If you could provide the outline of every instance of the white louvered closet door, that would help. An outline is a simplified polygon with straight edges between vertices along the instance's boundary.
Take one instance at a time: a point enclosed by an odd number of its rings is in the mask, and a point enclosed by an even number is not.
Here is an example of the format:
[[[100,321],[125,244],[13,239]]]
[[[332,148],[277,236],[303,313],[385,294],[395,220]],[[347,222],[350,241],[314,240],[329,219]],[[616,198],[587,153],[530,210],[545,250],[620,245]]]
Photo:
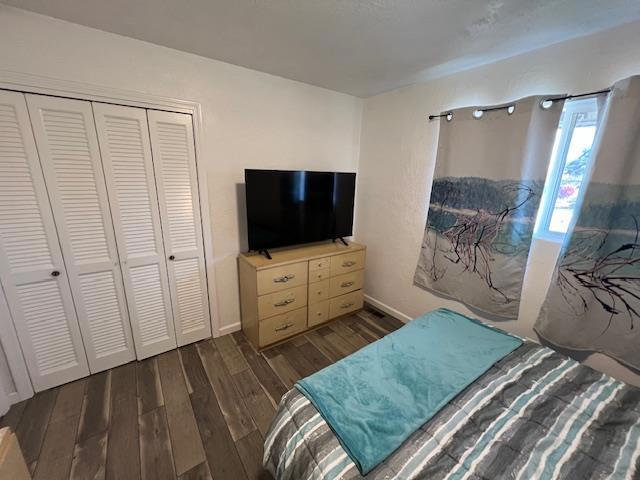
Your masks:
[[[91,107],[89,102],[36,95],[27,95],[27,103],[67,270],[91,372],[101,371],[132,360],[135,356],[118,257]]]
[[[148,110],[148,117],[153,159],[157,185],[165,250],[168,261],[169,280],[178,345],[182,345],[211,336],[201,222],[194,145],[192,120],[191,115]]]
[[[39,391],[88,375],[89,370],[56,231],[23,94],[0,90],[0,278],[34,388]]]
[[[149,138],[146,110],[137,108],[94,103],[93,108],[112,214],[131,321],[138,359],[148,357],[176,347],[176,342],[167,271]]]

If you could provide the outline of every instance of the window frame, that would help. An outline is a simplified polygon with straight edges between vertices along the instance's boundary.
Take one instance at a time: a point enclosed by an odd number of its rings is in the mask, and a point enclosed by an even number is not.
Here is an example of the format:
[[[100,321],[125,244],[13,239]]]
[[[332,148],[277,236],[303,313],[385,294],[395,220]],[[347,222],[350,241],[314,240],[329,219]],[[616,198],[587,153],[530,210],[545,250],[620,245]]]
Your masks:
[[[579,113],[592,112],[598,113],[597,101],[593,97],[566,101],[563,110],[563,116],[558,126],[561,130],[560,139],[554,139],[554,144],[557,140],[557,147],[552,154],[537,216],[534,231],[534,238],[537,238],[560,243],[564,240],[566,233],[551,231],[550,225],[559,191],[563,173],[566,165],[569,150],[578,119]],[[579,186],[579,197],[584,193],[584,189],[589,179],[593,157],[589,155],[585,171]],[[592,148],[595,143],[599,122],[596,120],[596,131]]]

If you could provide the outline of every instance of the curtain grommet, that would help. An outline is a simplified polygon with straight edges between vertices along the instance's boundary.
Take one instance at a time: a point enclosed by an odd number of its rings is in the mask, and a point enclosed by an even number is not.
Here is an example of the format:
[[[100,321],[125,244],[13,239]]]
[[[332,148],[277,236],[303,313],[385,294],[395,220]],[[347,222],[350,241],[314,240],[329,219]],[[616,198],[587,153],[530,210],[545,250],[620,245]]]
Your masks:
[[[552,106],[554,102],[554,101],[550,99],[545,100],[541,101],[540,105],[542,109],[547,110],[549,110]]]
[[[479,119],[483,117],[484,111],[480,109],[475,109],[472,114],[475,119]]]

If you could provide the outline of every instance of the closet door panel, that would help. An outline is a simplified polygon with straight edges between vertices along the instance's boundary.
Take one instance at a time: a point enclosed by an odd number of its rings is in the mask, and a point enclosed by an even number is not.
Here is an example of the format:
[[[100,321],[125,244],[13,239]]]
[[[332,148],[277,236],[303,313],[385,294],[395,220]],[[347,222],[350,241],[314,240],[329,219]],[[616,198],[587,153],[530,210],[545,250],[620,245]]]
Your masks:
[[[178,344],[182,345],[211,336],[201,223],[193,135],[192,119],[190,115],[148,110],[148,114],[151,142],[163,231],[165,250],[168,260],[169,279]]]
[[[0,277],[34,389],[40,391],[88,375],[89,371],[66,272],[32,132],[24,96],[20,93],[0,91]]]
[[[132,360],[135,356],[118,257],[91,107],[89,102],[27,94],[27,103],[62,249],[91,371],[95,373]]]
[[[176,342],[159,210],[153,169],[146,113],[143,109],[94,103],[93,108],[115,231],[136,348],[139,360],[176,347]]]

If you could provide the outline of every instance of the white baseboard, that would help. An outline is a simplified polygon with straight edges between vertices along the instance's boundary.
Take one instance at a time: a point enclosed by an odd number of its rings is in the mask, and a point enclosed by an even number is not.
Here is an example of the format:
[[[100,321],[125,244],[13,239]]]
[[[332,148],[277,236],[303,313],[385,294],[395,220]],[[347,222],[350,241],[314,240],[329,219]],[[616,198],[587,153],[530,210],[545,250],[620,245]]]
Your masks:
[[[11,405],[18,403],[24,399],[21,399],[19,393],[17,392],[12,392],[7,395],[9,402],[10,406]]]
[[[365,294],[364,297],[365,301],[369,303],[383,312],[388,314],[406,323],[407,323],[413,320],[413,318],[382,302],[370,296]]]
[[[218,331],[217,335],[213,335],[216,336],[223,336],[241,330],[241,322],[237,322],[232,324],[221,327]]]

